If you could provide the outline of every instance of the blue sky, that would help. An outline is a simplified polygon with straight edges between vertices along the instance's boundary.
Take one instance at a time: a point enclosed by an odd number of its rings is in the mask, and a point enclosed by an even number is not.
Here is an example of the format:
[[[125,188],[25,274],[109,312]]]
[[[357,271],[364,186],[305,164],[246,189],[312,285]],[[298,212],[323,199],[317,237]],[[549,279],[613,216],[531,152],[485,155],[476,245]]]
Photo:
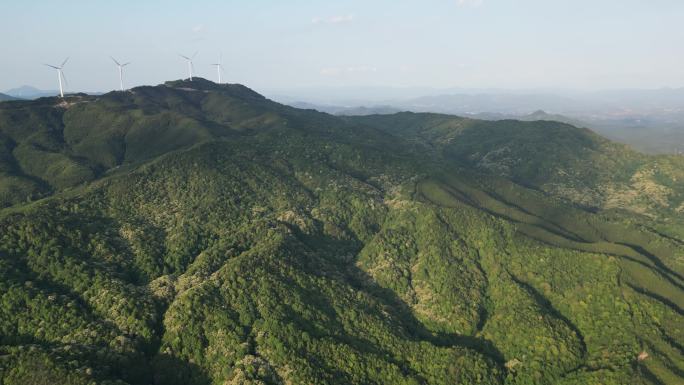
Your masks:
[[[227,81],[242,83],[257,88],[285,88],[323,86],[406,86],[490,88],[563,88],[584,89],[684,87],[684,0],[344,0],[156,1],[2,0],[0,7],[0,46],[4,58],[0,63],[0,90],[26,84],[55,89],[56,74],[40,63],[59,64],[67,55],[71,59],[65,68],[70,90],[107,90],[117,88],[117,72],[108,55],[133,63],[125,71],[127,86],[158,83],[187,76],[185,64],[177,54],[199,52],[194,65],[199,76],[215,79],[213,64],[222,52]]]

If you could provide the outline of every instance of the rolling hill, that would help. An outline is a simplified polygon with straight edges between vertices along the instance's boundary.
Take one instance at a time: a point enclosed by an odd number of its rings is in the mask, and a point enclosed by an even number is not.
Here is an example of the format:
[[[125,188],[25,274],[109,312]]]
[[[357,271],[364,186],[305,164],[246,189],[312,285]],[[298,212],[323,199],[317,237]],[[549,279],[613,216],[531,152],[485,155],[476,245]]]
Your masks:
[[[481,121],[446,115],[406,113],[341,117],[279,105],[241,85],[218,85],[200,78],[96,96],[84,94],[0,104],[0,384],[410,384],[679,384],[684,375],[684,158],[642,155],[581,128],[558,122]]]
[[[0,101],[17,100],[17,98],[13,97],[12,96],[1,93],[0,94]]]
[[[4,91],[4,93],[13,97],[21,99],[36,99],[42,97],[50,97],[54,96],[59,95],[59,90],[43,90],[27,85],[22,86]]]

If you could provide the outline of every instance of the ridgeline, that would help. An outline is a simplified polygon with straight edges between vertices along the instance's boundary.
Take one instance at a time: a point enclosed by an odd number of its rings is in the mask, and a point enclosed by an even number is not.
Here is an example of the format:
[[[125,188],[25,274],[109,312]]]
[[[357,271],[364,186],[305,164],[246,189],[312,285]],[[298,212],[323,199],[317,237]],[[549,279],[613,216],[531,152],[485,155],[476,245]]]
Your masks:
[[[280,105],[241,85],[219,84],[197,78],[96,96],[82,94],[0,103],[0,384],[39,384],[558,384],[681,384],[684,370],[684,157],[646,156],[588,131],[558,122],[481,121],[445,115],[405,113],[341,117]]]

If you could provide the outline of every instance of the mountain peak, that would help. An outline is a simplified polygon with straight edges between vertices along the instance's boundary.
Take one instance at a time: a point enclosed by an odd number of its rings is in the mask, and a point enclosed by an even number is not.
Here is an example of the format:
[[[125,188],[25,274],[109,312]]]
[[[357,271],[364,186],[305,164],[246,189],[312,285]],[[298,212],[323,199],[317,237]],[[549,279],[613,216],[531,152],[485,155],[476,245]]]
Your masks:
[[[267,98],[246,86],[239,84],[227,84],[229,83],[219,84],[214,82],[200,77],[193,77],[193,80],[186,79],[182,79],[164,82],[163,86],[178,89],[190,91],[213,91],[225,93],[235,97],[251,99],[258,99],[262,100]]]
[[[58,95],[59,91],[57,90],[45,90],[39,89],[35,87],[27,85],[24,85],[19,87],[8,90],[4,92],[5,94],[16,98],[23,99],[33,99],[41,97]]]
[[[543,116],[548,115],[547,112],[541,109],[539,109],[530,114],[532,116],[539,115]]]

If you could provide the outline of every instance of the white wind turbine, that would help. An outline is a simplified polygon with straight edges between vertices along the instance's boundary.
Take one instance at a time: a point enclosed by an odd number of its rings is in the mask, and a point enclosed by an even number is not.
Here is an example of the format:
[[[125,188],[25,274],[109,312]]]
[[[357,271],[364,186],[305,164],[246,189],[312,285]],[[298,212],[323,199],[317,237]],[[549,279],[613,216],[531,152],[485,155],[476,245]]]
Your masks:
[[[63,68],[69,59],[68,56],[62,63],[60,66],[56,66],[48,64],[43,64],[45,65],[52,68],[56,69],[58,74],[59,87],[60,91],[60,95],[63,99],[64,97],[63,85],[62,80],[66,84],[67,82],[65,77],[63,73]]]
[[[189,80],[192,81],[193,79],[193,68],[194,68],[193,64],[193,60],[197,54],[197,52],[196,52],[190,57],[188,57],[184,55],[180,54],[178,55],[180,56],[186,60],[188,64],[189,76]]]
[[[123,80],[123,67],[124,67],[130,64],[130,62],[124,63],[125,64],[120,64],[116,59],[110,56],[110,57],[114,62],[117,65],[119,74],[120,82],[120,90],[123,91],[124,91]]]
[[[222,74],[223,70],[221,62],[222,62],[222,54],[221,56],[220,54],[218,63],[211,64],[212,66],[216,66],[217,70],[218,78],[218,84],[221,84],[222,82]]]

